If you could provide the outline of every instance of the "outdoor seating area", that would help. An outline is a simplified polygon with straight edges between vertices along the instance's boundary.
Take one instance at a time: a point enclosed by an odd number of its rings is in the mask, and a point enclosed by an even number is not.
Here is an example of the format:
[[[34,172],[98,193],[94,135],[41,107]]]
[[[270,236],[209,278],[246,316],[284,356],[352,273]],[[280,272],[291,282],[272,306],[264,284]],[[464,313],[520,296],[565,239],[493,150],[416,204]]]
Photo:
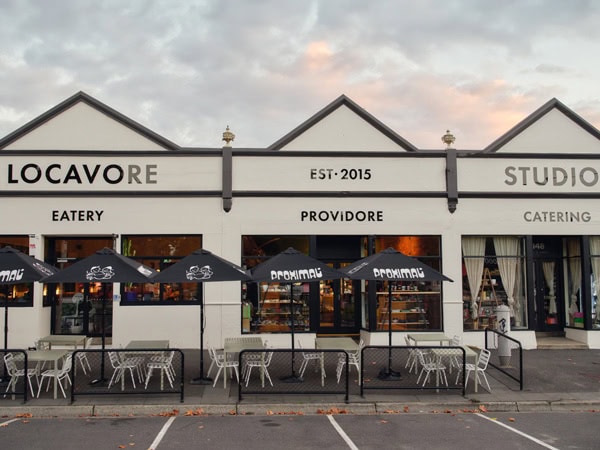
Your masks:
[[[436,333],[416,340],[427,344],[419,345],[407,336],[407,346],[369,346],[359,339],[344,337],[317,337],[313,348],[303,348],[299,344],[292,357],[291,349],[269,347],[261,336],[226,338],[223,350],[208,346],[207,355],[211,362],[206,375],[210,383],[204,389],[225,389],[238,390],[240,396],[275,393],[282,394],[299,394],[305,392],[339,395],[346,393],[346,378],[348,394],[364,395],[363,391],[397,389],[416,390],[432,394],[454,391],[459,394],[467,387],[472,392],[483,386],[488,393],[492,391],[486,372],[490,352],[485,350],[477,351],[469,347],[452,345],[452,339]],[[71,386],[75,395],[161,394],[179,393],[186,383],[184,373],[194,369],[194,363],[189,362],[183,367],[183,353],[177,349],[171,349],[168,341],[152,341],[136,340],[123,347],[102,349],[98,348],[73,350],[55,347],[51,350],[25,350],[28,361],[27,376],[24,371],[22,354],[7,354],[4,359],[7,368],[14,376],[6,389],[6,397],[27,387],[33,400],[40,398],[69,398]],[[80,354],[85,354],[89,367],[73,372]],[[381,373],[391,368],[398,377],[382,378]],[[188,350],[195,356],[198,351]],[[45,360],[47,367],[40,369]],[[436,339],[436,345],[430,345]],[[391,349],[391,367],[389,358]]]

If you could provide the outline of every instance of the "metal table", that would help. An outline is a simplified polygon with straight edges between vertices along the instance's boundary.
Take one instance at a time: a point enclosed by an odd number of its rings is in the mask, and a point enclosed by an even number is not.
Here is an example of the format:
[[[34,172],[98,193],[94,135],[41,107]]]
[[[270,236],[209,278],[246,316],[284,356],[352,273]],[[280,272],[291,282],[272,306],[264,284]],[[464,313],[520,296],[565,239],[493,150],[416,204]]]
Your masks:
[[[244,350],[264,350],[265,348],[262,337],[258,336],[249,336],[245,337],[224,338],[224,359],[232,358],[237,354]],[[223,368],[224,388],[226,388],[227,368]],[[261,382],[264,388],[264,373],[261,369]],[[264,353],[260,356],[264,358]],[[239,367],[241,377],[241,366],[240,369]]]
[[[452,338],[447,336],[443,333],[412,333],[407,335],[408,338],[414,341],[417,345],[422,344],[427,344],[432,345],[432,343],[439,343],[439,345],[444,345],[444,343],[450,344],[452,342]]]
[[[126,349],[168,349],[170,345],[170,340],[132,340],[127,344]]]
[[[359,349],[359,345],[352,338],[346,337],[317,337],[315,340],[315,347],[318,349],[337,350],[341,350],[345,351],[349,353],[357,352]],[[321,357],[321,385],[324,386],[325,373],[324,362],[324,355],[322,352]]]
[[[75,349],[79,347],[85,348],[86,342],[86,336],[80,335],[49,335],[42,338],[38,339],[38,342],[43,343],[47,343],[52,350],[52,345],[71,346]]]
[[[54,381],[54,385],[53,398],[56,399],[57,397],[58,379],[59,363],[58,365],[59,360],[63,359],[70,352],[67,350],[34,350],[32,351],[27,351],[28,362],[51,362],[53,366],[52,367],[55,373]]]

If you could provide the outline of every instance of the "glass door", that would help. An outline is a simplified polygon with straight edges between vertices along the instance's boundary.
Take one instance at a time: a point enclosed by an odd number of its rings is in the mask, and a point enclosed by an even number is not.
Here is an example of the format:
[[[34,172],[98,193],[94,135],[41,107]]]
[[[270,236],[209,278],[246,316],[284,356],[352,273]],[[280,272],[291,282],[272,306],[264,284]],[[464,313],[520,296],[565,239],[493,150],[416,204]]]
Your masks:
[[[353,334],[358,332],[360,323],[359,318],[360,317],[357,299],[354,293],[360,293],[360,280],[356,281],[345,279],[338,279],[334,280],[326,280],[320,282],[319,302],[319,323],[317,332],[324,334]],[[328,263],[329,266],[338,269],[344,267],[350,264],[349,262],[335,262],[333,263]]]
[[[562,273],[561,264],[561,260],[556,258],[550,259],[538,259],[534,260],[534,286],[536,325],[536,331],[550,332],[563,330],[564,305],[563,292],[560,274]]]

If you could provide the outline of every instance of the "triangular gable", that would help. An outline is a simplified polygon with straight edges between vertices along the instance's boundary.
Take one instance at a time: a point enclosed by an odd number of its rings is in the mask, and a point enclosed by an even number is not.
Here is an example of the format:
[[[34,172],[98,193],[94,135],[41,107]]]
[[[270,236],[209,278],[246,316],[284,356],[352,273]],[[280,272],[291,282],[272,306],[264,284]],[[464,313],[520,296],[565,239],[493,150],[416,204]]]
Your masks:
[[[417,151],[415,147],[344,95],[341,96],[286,135],[267,148],[271,150],[339,151],[390,151],[394,150]]]
[[[573,154],[600,154],[600,131],[583,119],[559,101],[554,98],[518,124],[483,150],[484,153],[493,153],[497,152],[506,153]]]
[[[83,92],[79,92],[0,140],[0,150],[132,150],[136,151],[159,150],[173,150],[180,149],[177,145],[146,128]]]

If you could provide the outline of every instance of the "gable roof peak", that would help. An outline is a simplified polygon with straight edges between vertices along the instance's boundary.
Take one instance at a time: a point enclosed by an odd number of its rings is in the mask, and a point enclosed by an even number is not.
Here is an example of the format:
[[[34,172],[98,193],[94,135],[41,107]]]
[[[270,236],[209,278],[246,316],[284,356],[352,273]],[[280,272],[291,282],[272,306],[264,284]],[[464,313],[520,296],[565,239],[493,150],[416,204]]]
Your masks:
[[[346,95],[342,94],[311,117],[274,143],[267,147],[268,150],[279,150],[288,144],[310,128],[331,114],[342,106],[346,106],[352,111],[384,135],[407,151],[419,151],[415,146],[403,138],[364,109]]]
[[[82,102],[113,120],[141,135],[147,139],[169,150],[176,150],[181,148],[178,145],[163,137],[105,104],[83,91],[78,91],[73,95],[40,115],[11,133],[0,140],[0,150],[4,148],[40,126],[56,117],[77,104]]]
[[[523,132],[551,111],[555,109],[559,111],[583,129],[598,139],[600,139],[600,131],[556,98],[554,96],[531,114],[483,149],[482,153],[494,153],[504,146],[510,141]]]

